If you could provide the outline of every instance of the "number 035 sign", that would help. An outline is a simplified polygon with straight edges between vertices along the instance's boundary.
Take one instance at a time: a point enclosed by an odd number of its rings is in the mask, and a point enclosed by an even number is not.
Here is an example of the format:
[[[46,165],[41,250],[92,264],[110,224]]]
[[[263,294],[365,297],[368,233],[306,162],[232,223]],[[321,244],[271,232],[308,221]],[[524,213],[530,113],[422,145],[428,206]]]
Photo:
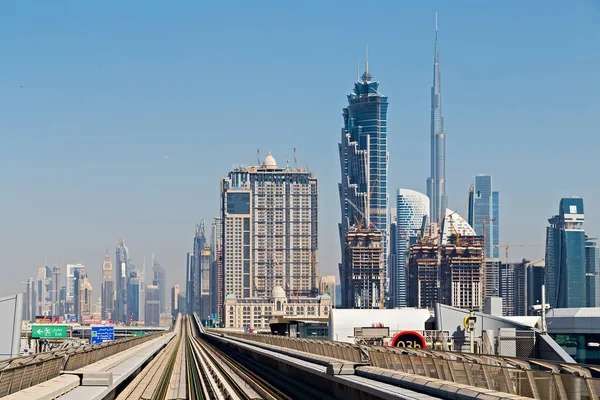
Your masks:
[[[404,331],[395,335],[392,341],[392,346],[396,347],[419,348],[426,348],[426,344],[425,340],[423,336],[417,332],[411,331]]]

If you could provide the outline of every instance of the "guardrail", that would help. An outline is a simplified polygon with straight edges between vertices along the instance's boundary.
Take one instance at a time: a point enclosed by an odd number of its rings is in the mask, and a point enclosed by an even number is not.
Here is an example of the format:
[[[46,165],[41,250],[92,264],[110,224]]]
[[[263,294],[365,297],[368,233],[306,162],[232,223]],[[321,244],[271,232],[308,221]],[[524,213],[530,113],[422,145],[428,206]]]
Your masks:
[[[324,340],[227,332],[222,333],[212,328],[209,332],[303,352],[358,363],[366,363],[372,366],[428,378],[435,379],[539,399],[551,400],[584,399],[597,399],[600,391],[600,379],[593,378],[589,369],[578,365],[534,360],[527,360],[489,355],[482,355],[422,349],[361,345]]]
[[[65,370],[69,371],[76,370],[110,356],[155,338],[169,331],[145,335],[125,338],[99,344],[76,347],[52,352],[39,354],[35,356],[18,358],[4,361],[0,365],[0,398],[46,381],[59,376],[61,371]]]

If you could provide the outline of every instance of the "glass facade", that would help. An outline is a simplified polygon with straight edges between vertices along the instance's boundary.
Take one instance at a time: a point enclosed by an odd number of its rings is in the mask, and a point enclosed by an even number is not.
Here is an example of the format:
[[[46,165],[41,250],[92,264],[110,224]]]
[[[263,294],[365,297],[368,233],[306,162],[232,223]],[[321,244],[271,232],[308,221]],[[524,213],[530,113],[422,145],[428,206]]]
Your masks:
[[[367,67],[360,81],[355,83],[353,92],[348,95],[348,106],[343,109],[344,126],[341,132],[341,141],[339,149],[342,176],[339,191],[342,215],[339,228],[342,262],[339,267],[341,281],[344,282],[344,251],[347,230],[358,221],[364,221],[363,225],[373,224],[373,227],[383,233],[384,259],[384,275],[387,276],[388,206],[387,183],[388,162],[387,139],[387,118],[388,98],[378,92],[379,82],[373,81]]]
[[[437,31],[437,26],[434,45],[434,55],[433,84],[431,90],[431,175],[427,180],[427,195],[430,200],[430,213],[431,221],[439,223],[444,216],[445,209],[447,208],[446,183],[445,176],[445,137],[442,112],[441,77],[439,62],[439,53]]]
[[[499,289],[502,300],[503,316],[524,316],[527,312],[527,301],[526,297],[527,293],[527,261],[518,263],[500,264],[500,285]]]
[[[242,192],[238,193],[232,192],[227,194],[227,214],[250,214],[250,192]]]
[[[584,219],[583,198],[563,198],[560,203],[559,214],[549,219],[550,225],[547,229],[546,246],[546,283],[549,302],[552,308],[563,308],[586,307],[587,303],[586,278],[585,233],[583,227]]]
[[[486,258],[499,258],[499,248],[493,246],[499,246],[499,192],[493,190],[491,175],[477,175],[474,180],[473,189],[469,194],[469,211],[468,222],[475,230],[478,235],[486,237]]]
[[[417,237],[417,231],[429,217],[430,201],[426,195],[409,189],[399,189],[397,193],[396,202],[396,213],[397,219],[396,231],[394,237],[395,241],[390,245],[394,247],[395,253],[395,265],[390,265],[390,294],[391,302],[394,307],[404,307],[408,306],[407,284],[406,273],[408,266],[408,252],[410,239]]]
[[[586,295],[587,307],[600,307],[600,254],[599,239],[595,238],[586,238],[585,247],[586,269]]]

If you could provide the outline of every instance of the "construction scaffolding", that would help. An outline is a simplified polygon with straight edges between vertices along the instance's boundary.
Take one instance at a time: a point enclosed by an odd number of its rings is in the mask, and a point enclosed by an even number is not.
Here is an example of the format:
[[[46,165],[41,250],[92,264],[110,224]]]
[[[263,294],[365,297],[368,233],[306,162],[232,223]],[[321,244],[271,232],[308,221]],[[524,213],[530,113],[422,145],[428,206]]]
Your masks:
[[[345,258],[346,263],[344,276],[346,280],[343,284],[344,290],[342,294],[342,300],[344,308],[368,309],[379,309],[384,307],[384,274],[383,235],[381,231],[372,228],[360,229],[353,227],[346,233]]]
[[[484,287],[485,256],[483,236],[461,236],[457,234],[449,235],[446,243],[442,244],[437,240],[424,241],[410,246],[409,257],[408,277],[409,287],[409,306],[427,308],[432,308],[435,303],[439,303],[477,311],[483,310],[485,292]]]

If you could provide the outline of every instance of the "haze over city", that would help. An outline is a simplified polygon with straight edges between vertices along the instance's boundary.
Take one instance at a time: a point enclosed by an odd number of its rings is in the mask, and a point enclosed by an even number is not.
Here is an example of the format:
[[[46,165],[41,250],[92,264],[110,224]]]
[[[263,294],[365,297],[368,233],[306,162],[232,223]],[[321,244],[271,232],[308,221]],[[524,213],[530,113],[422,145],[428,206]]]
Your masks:
[[[43,265],[85,264],[92,282],[98,287],[106,247],[113,258],[118,238],[126,238],[135,265],[149,268],[152,252],[167,271],[167,285],[184,282],[186,253],[191,251],[195,222],[219,215],[219,179],[236,165],[258,162],[256,152],[260,148],[261,160],[270,150],[280,165],[292,160],[295,146],[300,166],[307,165],[319,178],[319,273],[336,274],[340,257],[338,184],[340,180],[338,146],[342,124],[341,111],[357,77],[357,60],[364,71],[365,45],[369,46],[369,70],[388,99],[388,150],[390,154],[388,193],[391,199],[400,186],[424,192],[429,170],[430,142],[430,104],[435,16],[438,11],[445,127],[448,206],[462,214],[474,174],[488,173],[494,176],[494,189],[501,191],[501,243],[544,243],[547,219],[556,214],[560,197],[581,196],[585,199],[586,234],[600,236],[600,188],[595,177],[599,139],[595,131],[600,81],[597,77],[600,6],[594,0],[572,2],[540,1],[504,3],[392,2],[297,3],[292,7],[276,2],[218,4],[143,2],[89,4],[16,2],[0,6],[0,130],[3,140],[0,169],[3,192],[0,238],[6,267],[0,286],[0,295],[12,294]],[[544,246],[511,250],[511,260],[542,259]]]

